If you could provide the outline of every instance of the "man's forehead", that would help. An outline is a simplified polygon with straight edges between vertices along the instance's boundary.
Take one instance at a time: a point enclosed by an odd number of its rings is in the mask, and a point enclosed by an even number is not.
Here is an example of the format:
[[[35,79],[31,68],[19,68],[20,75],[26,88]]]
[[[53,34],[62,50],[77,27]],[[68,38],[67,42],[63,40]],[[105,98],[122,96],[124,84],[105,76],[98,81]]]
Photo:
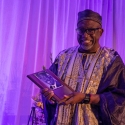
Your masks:
[[[77,25],[77,27],[91,27],[91,28],[96,26],[99,27],[100,25],[100,24],[92,20],[84,20],[80,21]]]

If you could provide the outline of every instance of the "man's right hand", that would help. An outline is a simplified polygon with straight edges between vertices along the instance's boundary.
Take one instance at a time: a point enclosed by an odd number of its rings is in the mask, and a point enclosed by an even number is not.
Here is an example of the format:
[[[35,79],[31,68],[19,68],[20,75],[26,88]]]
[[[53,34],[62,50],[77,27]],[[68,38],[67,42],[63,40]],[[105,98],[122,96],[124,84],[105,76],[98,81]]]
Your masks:
[[[55,101],[52,100],[53,95],[54,97],[54,92],[53,91],[48,89],[49,88],[46,88],[41,90],[43,96],[52,104],[56,103],[55,102]]]

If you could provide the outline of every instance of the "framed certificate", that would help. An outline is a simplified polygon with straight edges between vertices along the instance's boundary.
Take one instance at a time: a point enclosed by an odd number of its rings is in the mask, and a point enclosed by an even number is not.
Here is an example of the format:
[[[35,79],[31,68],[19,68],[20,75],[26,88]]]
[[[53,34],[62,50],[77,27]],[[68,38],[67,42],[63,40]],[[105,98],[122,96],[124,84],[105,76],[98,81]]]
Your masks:
[[[48,69],[47,69],[40,71],[26,76],[40,88],[42,89],[47,88],[54,91],[54,97],[53,95],[54,100],[58,101],[56,102],[58,103],[64,96],[65,95],[71,94],[71,93],[75,91],[71,88],[60,79],[52,72]]]

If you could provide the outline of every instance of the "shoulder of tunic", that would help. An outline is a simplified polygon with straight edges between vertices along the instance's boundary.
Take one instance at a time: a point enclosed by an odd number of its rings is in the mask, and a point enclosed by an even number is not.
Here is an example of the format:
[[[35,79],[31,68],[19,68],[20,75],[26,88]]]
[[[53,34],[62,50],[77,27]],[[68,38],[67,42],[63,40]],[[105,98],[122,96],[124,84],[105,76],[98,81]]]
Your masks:
[[[102,56],[103,58],[104,56],[105,64],[106,67],[109,66],[114,63],[115,65],[119,65],[123,67],[125,67],[125,66],[121,57],[118,53],[118,52],[113,49],[107,47],[103,47]]]
[[[75,47],[71,47],[67,49],[62,50],[58,55],[57,57],[59,57],[63,55],[71,54],[76,50],[78,46],[73,46]]]

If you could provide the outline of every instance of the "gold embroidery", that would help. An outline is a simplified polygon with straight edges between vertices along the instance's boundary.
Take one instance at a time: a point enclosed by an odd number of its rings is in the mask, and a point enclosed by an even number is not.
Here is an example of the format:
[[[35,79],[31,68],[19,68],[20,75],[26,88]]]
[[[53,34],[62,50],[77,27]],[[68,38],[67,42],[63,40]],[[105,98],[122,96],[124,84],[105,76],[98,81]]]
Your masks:
[[[82,56],[84,56],[80,53],[77,53],[76,58],[73,65],[71,75],[67,74],[67,70],[70,63],[70,59],[72,55],[73,57],[73,53],[76,48],[77,47],[73,48],[72,48],[68,55],[68,56],[65,54],[60,56],[63,56],[59,58],[59,75],[60,79],[63,75],[63,79],[65,79],[65,82],[76,91],[83,92],[84,92],[84,84],[89,80],[85,79],[85,75],[86,73],[90,63],[94,55],[94,54],[91,55],[87,54],[87,58],[83,68],[82,61]],[[88,104],[78,104],[74,105],[69,105],[63,106],[62,104],[59,108],[57,123],[57,125],[94,125],[98,125],[98,122],[96,118],[91,109],[91,106]],[[99,84],[103,74],[104,70],[106,71],[107,66],[110,64],[114,53],[110,53],[110,50],[106,48],[104,48],[100,55],[94,68],[87,88],[86,93],[96,94]]]

